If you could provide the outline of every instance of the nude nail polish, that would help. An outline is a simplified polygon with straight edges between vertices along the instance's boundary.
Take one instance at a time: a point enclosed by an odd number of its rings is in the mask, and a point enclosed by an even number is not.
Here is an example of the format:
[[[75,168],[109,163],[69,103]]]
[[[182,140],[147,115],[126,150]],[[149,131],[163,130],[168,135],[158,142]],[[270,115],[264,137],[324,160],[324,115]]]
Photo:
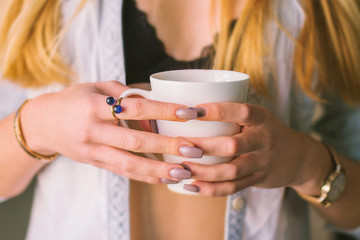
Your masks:
[[[180,182],[178,181],[172,180],[164,178],[161,178],[160,181],[161,183],[168,184],[176,184]]]
[[[181,146],[179,149],[179,153],[184,156],[186,157],[193,158],[202,158],[203,154],[203,151],[199,148],[194,147],[190,146]]]
[[[198,114],[197,110],[189,108],[181,108],[176,111],[176,113],[177,117],[181,119],[187,120],[191,120],[196,119]]]
[[[187,171],[191,171],[191,169],[187,164],[183,163],[179,164],[185,168],[183,169],[189,170]]]
[[[170,170],[169,173],[170,176],[177,179],[190,179],[192,175],[190,171],[180,168],[174,168]]]
[[[199,192],[200,190],[201,189],[197,186],[196,185],[184,184],[183,189],[184,189],[191,192]]]
[[[199,118],[204,117],[206,113],[204,108],[198,107],[190,107],[190,109],[193,109],[197,111],[197,118]]]

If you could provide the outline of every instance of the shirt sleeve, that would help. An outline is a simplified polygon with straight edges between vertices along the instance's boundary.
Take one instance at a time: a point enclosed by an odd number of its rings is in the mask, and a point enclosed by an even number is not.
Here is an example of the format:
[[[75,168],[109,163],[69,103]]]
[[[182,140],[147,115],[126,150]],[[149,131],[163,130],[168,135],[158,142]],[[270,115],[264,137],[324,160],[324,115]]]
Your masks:
[[[7,81],[3,80],[0,75],[0,120],[11,114],[13,112],[21,105],[26,98],[26,91],[20,87]]]
[[[323,112],[322,116],[314,123],[313,127],[313,131],[321,136],[322,141],[328,144],[333,147],[336,151],[345,156],[353,160],[360,162],[360,105],[354,106],[349,106],[343,101],[339,98],[337,98],[326,104],[322,104],[322,108]]]

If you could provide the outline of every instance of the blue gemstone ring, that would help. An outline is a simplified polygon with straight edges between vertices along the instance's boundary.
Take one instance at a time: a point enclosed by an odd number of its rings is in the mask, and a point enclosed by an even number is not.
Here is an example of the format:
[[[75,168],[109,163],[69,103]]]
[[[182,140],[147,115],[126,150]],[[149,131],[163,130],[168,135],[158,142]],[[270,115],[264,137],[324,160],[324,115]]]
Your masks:
[[[110,97],[112,96],[108,97],[106,100],[106,103],[111,106],[113,106],[116,102],[114,98],[115,97]]]
[[[120,105],[123,98],[121,97],[117,100],[117,104],[114,98],[112,97],[108,97],[106,101],[109,106],[111,102],[112,103],[111,108],[112,115],[118,120],[120,120],[116,115],[116,114],[120,114],[123,110],[122,106]]]

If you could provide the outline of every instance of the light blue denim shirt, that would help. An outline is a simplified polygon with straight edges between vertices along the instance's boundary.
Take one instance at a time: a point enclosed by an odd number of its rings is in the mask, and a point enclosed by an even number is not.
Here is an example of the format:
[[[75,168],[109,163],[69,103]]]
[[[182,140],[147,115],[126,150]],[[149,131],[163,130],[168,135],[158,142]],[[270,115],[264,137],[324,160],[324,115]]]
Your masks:
[[[129,211],[129,179],[91,166],[75,162],[61,155],[61,157],[41,171],[38,176],[27,240],[58,239],[77,240],[81,239],[122,240],[130,240]],[[285,124],[292,128],[307,134],[313,131],[320,135],[323,140],[331,145],[340,153],[352,159],[360,161],[360,108],[351,108],[335,97],[329,105],[323,104],[321,115],[314,121],[315,103],[302,92],[293,81],[292,70],[289,66],[293,52],[293,43],[274,24],[269,26],[269,31],[277,33],[274,38],[268,38],[269,42],[274,48],[278,76],[268,78],[267,85],[275,97],[273,101],[262,100],[250,91],[248,101],[260,103],[267,107]],[[94,82],[100,80],[116,80],[125,83],[121,22],[121,0],[95,0],[89,2],[71,26],[62,47],[63,54],[78,74],[78,82]],[[248,188],[228,197],[225,224],[225,240],[253,240],[309,239],[307,204],[292,191],[283,188],[273,189]],[[27,97],[34,97],[42,93],[60,90],[62,85],[38,90],[31,89],[26,91],[0,81],[1,119],[12,112]],[[296,35],[302,25],[304,14],[299,0],[276,0],[274,11],[292,34]],[[70,18],[80,0],[63,0],[63,10],[65,21]]]

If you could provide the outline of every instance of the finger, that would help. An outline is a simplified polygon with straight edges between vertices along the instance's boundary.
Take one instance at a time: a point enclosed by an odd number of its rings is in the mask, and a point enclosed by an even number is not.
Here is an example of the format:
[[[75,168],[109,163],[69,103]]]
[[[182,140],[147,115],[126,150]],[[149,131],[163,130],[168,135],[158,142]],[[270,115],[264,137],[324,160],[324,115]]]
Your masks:
[[[116,97],[120,96],[121,93],[130,88],[126,86],[119,82],[119,81],[114,80],[112,81],[107,81],[99,82],[95,83],[95,86],[105,95]]]
[[[158,178],[156,177],[139,175],[137,174],[126,173],[121,176],[123,176],[128,178],[134,180],[151,184],[174,184],[179,183],[179,180],[173,180],[162,178]],[[117,174],[118,169],[105,163],[98,161],[92,161],[88,163],[99,168],[105,169],[112,172]]]
[[[218,164],[212,165],[204,165],[191,162],[183,162],[184,166],[192,172],[192,178],[198,180],[215,182],[236,180],[255,173],[262,170],[262,166],[258,162],[255,157],[250,154],[245,156],[242,156],[227,163]]]
[[[183,187],[186,189],[189,189],[199,193],[200,195],[212,197],[226,196],[234,194],[246,188],[254,185],[258,182],[259,176],[254,174],[232,181],[218,182],[210,182],[196,181],[191,184],[192,185],[197,187],[192,187],[188,188],[187,186]]]
[[[228,157],[251,152],[261,149],[263,145],[263,138],[260,134],[255,131],[250,130],[233,136],[224,136],[208,138],[185,138],[204,151],[204,155]]]
[[[266,109],[261,106],[253,104],[242,103],[226,102],[220,103],[214,103],[202,104],[197,106],[205,109],[205,115],[203,118],[199,118],[199,120],[214,121],[231,122],[238,123],[245,126],[250,125],[255,125],[263,122],[265,118],[265,113]]]
[[[162,183],[160,180],[160,178],[149,176],[145,176],[136,174],[126,173],[119,173],[118,169],[115,167],[111,165],[109,165],[103,162],[97,161],[90,161],[92,162],[88,162],[92,165],[99,168],[105,169],[112,172],[137,181],[145,182],[151,184],[157,184]]]
[[[181,121],[185,121],[177,117],[176,111],[182,108],[187,108],[186,106],[178,104],[161,102],[140,98],[125,98],[121,100],[122,113],[116,114],[118,118],[126,120],[140,120],[157,119],[162,120]],[[100,94],[93,94],[90,99],[90,103],[93,113],[97,115],[100,119],[105,120],[114,120],[114,116],[112,115],[111,106],[106,104],[106,100],[108,96]]]
[[[111,146],[122,149],[125,149],[129,151],[136,152],[158,153],[162,153],[180,156],[182,156],[181,151],[184,146],[191,150],[193,146],[194,150],[192,151],[202,151],[197,148],[189,141],[184,138],[176,137],[177,138],[152,133],[125,128],[120,128],[111,124],[103,123],[93,127],[90,134],[91,141],[102,144]],[[187,156],[190,157],[195,157],[193,156]]]
[[[158,179],[163,178],[175,181],[177,181],[180,179],[187,179],[191,177],[191,173],[178,164],[164,162],[150,159],[134,155],[126,151],[112,147],[104,145],[97,145],[91,149],[93,149],[91,155],[92,162],[98,166],[124,176],[128,176],[135,179],[143,179],[151,180],[151,183],[158,183],[159,181],[152,178],[156,178]],[[143,178],[139,177],[143,175]]]
[[[103,162],[98,160],[92,160],[86,159],[88,160],[84,160],[81,162],[86,163],[92,165],[96,167],[104,169],[131,179],[144,182],[151,184],[155,184],[162,183],[161,178],[149,176],[146,176],[133,173],[130,173],[119,171],[119,168],[114,165],[108,164],[107,162]],[[177,182],[179,181],[175,181],[173,182]],[[169,180],[172,181],[174,180]]]

